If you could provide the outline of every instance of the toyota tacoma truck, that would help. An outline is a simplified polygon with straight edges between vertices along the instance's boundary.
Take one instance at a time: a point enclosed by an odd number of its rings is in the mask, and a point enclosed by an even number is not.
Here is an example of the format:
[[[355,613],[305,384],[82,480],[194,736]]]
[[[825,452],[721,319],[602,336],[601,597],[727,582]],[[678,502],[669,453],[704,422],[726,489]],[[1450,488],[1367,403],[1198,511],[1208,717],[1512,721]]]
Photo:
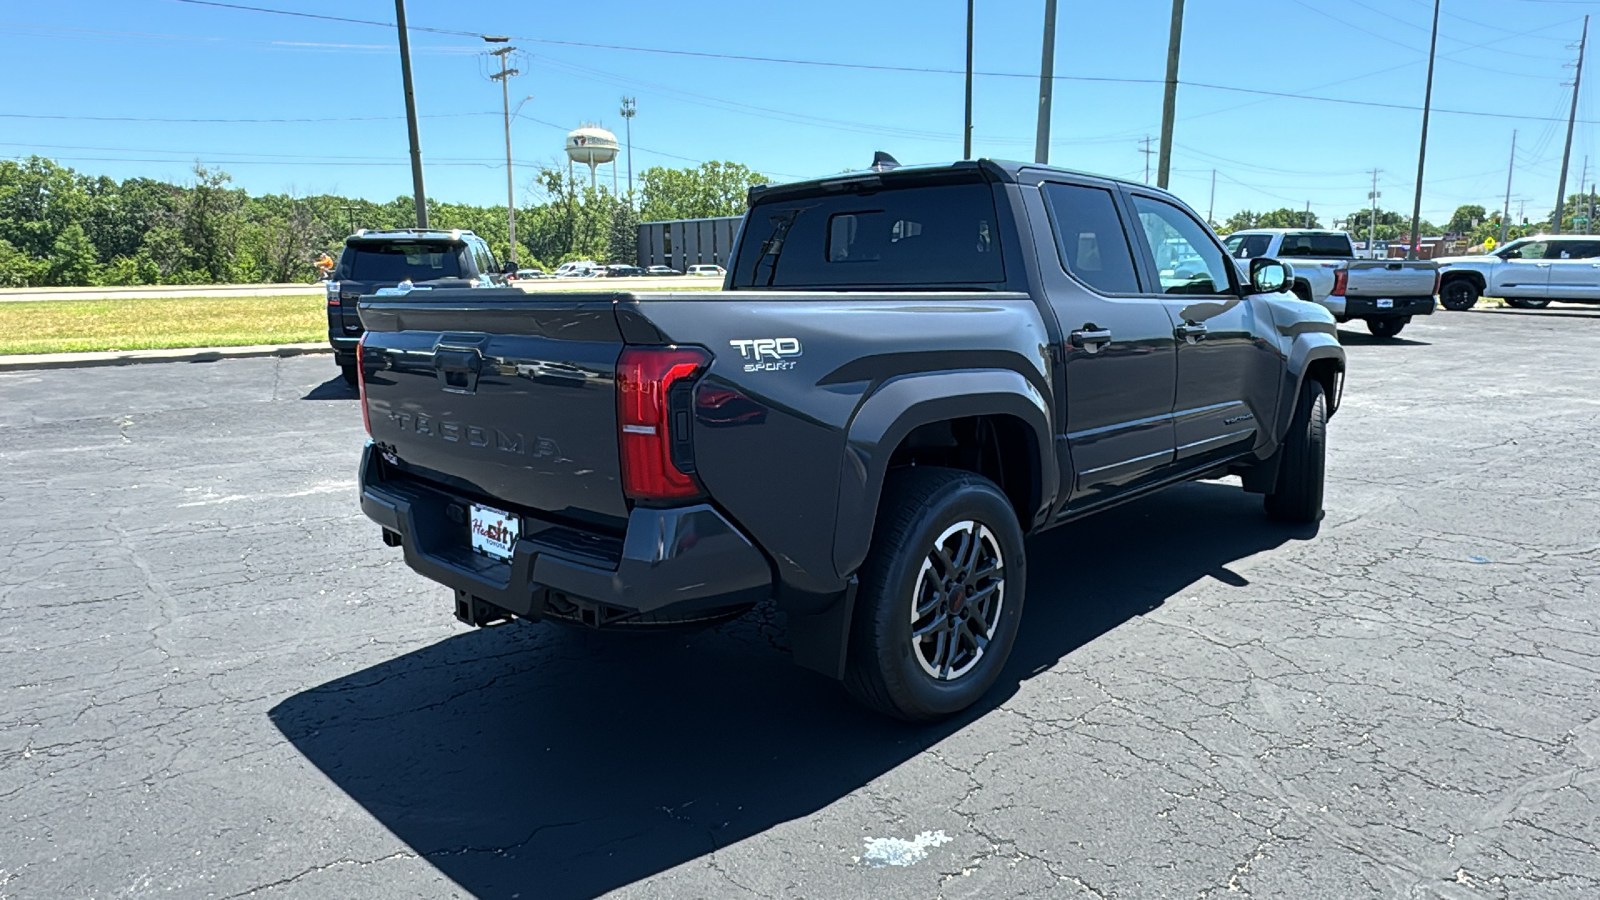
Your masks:
[[[361,300],[360,391],[369,438],[360,467],[360,505],[414,570],[454,590],[455,615],[473,627],[522,618],[611,630],[723,621],[771,598],[784,613],[795,662],[842,680],[855,698],[878,711],[912,721],[946,717],[974,703],[997,679],[1023,623],[1027,536],[1180,482],[1237,474],[1275,520],[1311,524],[1322,514],[1326,423],[1338,406],[1346,364],[1331,313],[1287,294],[1288,266],[1262,257],[1241,274],[1203,220],[1171,194],[1142,185],[1028,164],[977,161],[899,168],[886,160],[862,173],[755,189],[720,292],[450,290]],[[1201,265],[1182,274],[1158,267],[1153,248],[1179,242]]]
[[[1358,260],[1350,237],[1346,232],[1312,229],[1254,229],[1232,232],[1225,241],[1226,249],[1242,264],[1251,259],[1265,257],[1288,261],[1293,268],[1291,289],[1300,299],[1325,306],[1339,322],[1363,320],[1374,337],[1395,338],[1414,316],[1432,314],[1439,289],[1437,263],[1425,260]]]

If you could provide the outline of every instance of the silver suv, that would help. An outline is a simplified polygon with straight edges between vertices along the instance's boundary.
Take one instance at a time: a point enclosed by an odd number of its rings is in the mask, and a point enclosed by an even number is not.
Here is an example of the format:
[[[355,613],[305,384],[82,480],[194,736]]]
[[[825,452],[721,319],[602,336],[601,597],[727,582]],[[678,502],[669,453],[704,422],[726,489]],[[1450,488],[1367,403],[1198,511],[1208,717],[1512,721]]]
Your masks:
[[[1522,309],[1540,309],[1554,300],[1582,303],[1600,303],[1600,235],[1567,235],[1537,235],[1514,240],[1486,255],[1442,258],[1437,260],[1441,270],[1440,300],[1445,309],[1458,311],[1472,308],[1481,295],[1502,298],[1511,306]]]

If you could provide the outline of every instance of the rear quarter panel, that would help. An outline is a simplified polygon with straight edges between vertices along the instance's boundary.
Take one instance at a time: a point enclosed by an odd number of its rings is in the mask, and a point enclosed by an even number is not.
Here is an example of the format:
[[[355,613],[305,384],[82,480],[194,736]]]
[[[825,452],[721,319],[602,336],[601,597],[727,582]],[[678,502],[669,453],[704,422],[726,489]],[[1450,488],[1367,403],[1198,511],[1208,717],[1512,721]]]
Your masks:
[[[1048,397],[1050,372],[1048,338],[1033,299],[1024,293],[739,292],[638,294],[620,313],[631,339],[699,345],[715,356],[700,391],[731,390],[744,398],[721,410],[697,407],[694,433],[697,473],[715,502],[769,553],[784,586],[811,594],[841,591],[852,571],[839,571],[834,556],[842,472],[848,470],[847,435],[864,402],[894,380],[921,373],[1013,372]],[[785,340],[759,360],[750,341]],[[885,448],[872,462],[881,465],[891,448]]]

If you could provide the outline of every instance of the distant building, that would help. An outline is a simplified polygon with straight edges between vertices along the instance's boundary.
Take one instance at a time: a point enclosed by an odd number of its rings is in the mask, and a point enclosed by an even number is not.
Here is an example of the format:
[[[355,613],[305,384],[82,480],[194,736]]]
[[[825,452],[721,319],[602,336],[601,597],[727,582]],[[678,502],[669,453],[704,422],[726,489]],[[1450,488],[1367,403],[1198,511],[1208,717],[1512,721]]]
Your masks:
[[[646,222],[639,225],[637,233],[637,265],[641,267],[664,265],[682,272],[692,265],[718,265],[728,269],[733,244],[743,216]]]

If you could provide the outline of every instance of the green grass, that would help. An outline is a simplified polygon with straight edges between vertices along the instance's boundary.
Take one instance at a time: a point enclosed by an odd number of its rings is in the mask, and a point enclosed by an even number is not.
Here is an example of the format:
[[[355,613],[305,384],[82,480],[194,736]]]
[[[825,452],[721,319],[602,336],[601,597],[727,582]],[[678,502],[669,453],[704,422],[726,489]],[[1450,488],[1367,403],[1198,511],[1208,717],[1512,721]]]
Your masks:
[[[293,296],[162,297],[132,297],[98,300],[55,300],[0,302],[0,355],[303,343],[320,343],[327,339],[326,301],[322,293]],[[672,285],[674,290],[714,290],[721,287],[720,280],[707,284]],[[584,285],[587,290],[629,289],[625,283]]]
[[[320,294],[299,296],[200,297],[0,302],[0,354],[18,354],[230,346],[315,342],[327,340],[326,299]]]

